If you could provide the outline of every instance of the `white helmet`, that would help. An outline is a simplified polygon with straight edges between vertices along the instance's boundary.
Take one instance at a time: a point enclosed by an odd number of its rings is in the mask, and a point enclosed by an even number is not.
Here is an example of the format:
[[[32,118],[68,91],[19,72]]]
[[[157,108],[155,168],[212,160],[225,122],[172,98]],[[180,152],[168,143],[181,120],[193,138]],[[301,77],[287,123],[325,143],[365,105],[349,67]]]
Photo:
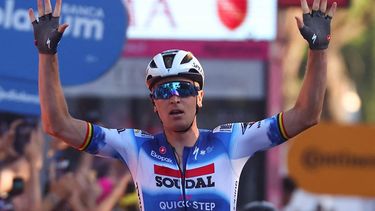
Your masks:
[[[198,60],[194,57],[192,53],[182,50],[167,50],[160,53],[153,57],[146,70],[146,75],[145,79],[147,87],[150,89],[159,81],[166,78],[173,77],[183,77],[199,83],[201,89],[203,88],[204,80],[204,72],[202,67]]]

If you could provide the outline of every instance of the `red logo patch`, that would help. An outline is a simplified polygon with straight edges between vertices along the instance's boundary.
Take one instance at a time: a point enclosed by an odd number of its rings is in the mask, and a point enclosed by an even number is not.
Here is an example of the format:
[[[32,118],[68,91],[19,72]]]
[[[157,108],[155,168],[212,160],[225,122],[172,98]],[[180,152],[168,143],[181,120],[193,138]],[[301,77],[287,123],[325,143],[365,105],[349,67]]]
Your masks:
[[[245,19],[247,15],[247,7],[248,1],[246,0],[218,0],[217,2],[218,10],[218,14],[221,21],[228,29],[233,30],[240,26],[242,24]]]
[[[165,154],[166,152],[166,147],[162,146],[159,148],[159,152],[162,154]]]
[[[329,35],[331,34],[327,35],[327,41],[330,41],[331,39],[331,35]]]

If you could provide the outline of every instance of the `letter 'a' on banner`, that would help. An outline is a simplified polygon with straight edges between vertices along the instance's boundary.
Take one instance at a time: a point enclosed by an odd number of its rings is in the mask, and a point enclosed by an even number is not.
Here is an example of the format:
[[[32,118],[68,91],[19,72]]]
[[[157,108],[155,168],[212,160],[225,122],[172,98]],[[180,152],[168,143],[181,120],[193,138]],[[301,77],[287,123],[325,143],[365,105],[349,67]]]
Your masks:
[[[117,0],[105,1],[99,0],[64,0],[62,6],[60,22],[69,24],[58,49],[60,65],[60,74],[62,85],[77,85],[89,82],[95,80],[109,70],[121,56],[126,37],[126,32],[128,24],[128,16],[123,0]],[[2,41],[0,55],[0,96],[0,111],[14,111],[14,107],[18,107],[20,102],[28,110],[28,105],[33,106],[35,104],[27,104],[27,99],[36,94],[34,90],[25,90],[24,88],[30,86],[34,87],[37,83],[38,55],[36,47],[34,45],[34,37],[32,27],[28,15],[28,8],[32,8],[37,11],[36,4],[36,0],[4,0],[0,2],[0,33]],[[50,1],[54,7],[55,0]],[[32,107],[29,111],[36,111]],[[16,84],[23,84],[21,87]],[[22,96],[19,100],[17,96]],[[4,84],[2,81],[8,81]]]
[[[353,195],[354,196],[375,197],[375,146],[374,142],[375,132],[375,126],[367,125],[342,125],[322,123],[308,130],[291,140],[288,152],[288,170],[289,174],[295,181],[298,187],[313,193],[324,194]]]

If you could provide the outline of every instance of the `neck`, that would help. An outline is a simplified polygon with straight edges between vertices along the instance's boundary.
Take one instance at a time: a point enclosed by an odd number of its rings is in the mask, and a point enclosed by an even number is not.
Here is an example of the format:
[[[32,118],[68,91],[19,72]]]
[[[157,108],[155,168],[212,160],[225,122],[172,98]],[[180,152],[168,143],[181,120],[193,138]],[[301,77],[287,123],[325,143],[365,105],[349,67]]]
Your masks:
[[[199,134],[199,130],[197,127],[196,121],[194,121],[193,124],[190,129],[185,132],[176,132],[166,128],[164,128],[164,132],[169,143],[174,147],[177,152],[181,155],[184,147],[193,147],[198,138]]]

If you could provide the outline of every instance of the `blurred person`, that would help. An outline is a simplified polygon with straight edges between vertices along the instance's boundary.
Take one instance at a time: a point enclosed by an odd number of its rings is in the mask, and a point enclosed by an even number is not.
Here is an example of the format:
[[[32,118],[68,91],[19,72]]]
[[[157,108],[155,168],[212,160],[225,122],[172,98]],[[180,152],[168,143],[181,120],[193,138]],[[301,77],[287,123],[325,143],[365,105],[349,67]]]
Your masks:
[[[22,123],[22,119],[19,119],[12,121],[8,129],[7,128],[0,137],[0,197],[6,193],[11,190],[13,183],[13,178],[17,176],[12,165],[19,157],[18,153],[16,152],[14,147],[13,147],[17,129]]]
[[[290,203],[297,188],[297,187],[294,180],[290,177],[287,176],[282,179],[282,198],[281,203],[282,207],[287,207]]]
[[[299,187],[294,179],[287,176],[282,179],[282,188],[283,192],[282,199],[282,210],[285,211],[334,211],[333,205],[333,201],[329,196],[310,193],[304,190]],[[352,208],[347,210],[353,210]]]
[[[44,140],[41,128],[36,127],[32,130],[29,137],[30,141],[23,140],[26,144],[25,143],[24,153],[20,159],[24,160],[26,168],[28,172],[28,176],[24,177],[14,176],[11,190],[8,192],[7,196],[0,201],[0,211],[7,210],[17,211],[28,210],[41,210],[41,197],[40,174],[43,163],[43,156]]]
[[[43,200],[43,211],[53,210],[58,211],[58,210],[89,211],[110,211],[115,207],[122,195],[124,189],[126,189],[128,182],[132,179],[128,173],[116,178],[117,184],[106,193],[106,197],[98,201],[98,199],[102,192],[101,188],[97,183],[96,175],[91,171],[82,171],[79,167],[77,172],[68,172],[54,182],[52,182],[51,189]]]
[[[16,119],[11,122],[8,130],[6,130],[0,139],[0,196],[4,195],[8,192],[13,188],[13,183],[15,178],[19,178],[18,183],[20,180],[25,181],[30,178],[30,165],[27,159],[25,151],[32,138],[31,137],[32,131],[35,130],[37,124],[37,120],[29,118],[19,118],[21,119]]]
[[[14,148],[9,146],[13,146],[13,145],[16,135],[17,128],[23,123],[23,119],[17,119],[13,121],[12,121],[9,127],[0,137],[0,166],[5,164],[8,160],[11,160],[17,157],[17,153]]]
[[[48,156],[52,156],[50,160],[49,186],[47,189],[47,193],[44,198],[42,208],[46,211],[51,210],[55,211],[64,210],[93,211],[97,210],[99,211],[112,210],[120,199],[123,194],[123,190],[127,187],[128,183],[131,179],[130,175],[126,173],[119,175],[115,175],[110,179],[117,181],[117,184],[111,182],[111,187],[105,186],[105,191],[99,182],[98,173],[92,168],[93,162],[93,157],[88,154],[82,154],[80,157],[76,152],[77,150],[70,147],[64,143],[54,138],[51,143],[51,148]],[[106,162],[108,168],[112,167]]]
[[[59,18],[61,11],[62,0],[57,0],[54,11],[49,0],[38,0],[38,12],[40,16],[37,20],[32,9],[28,11],[34,30],[35,42],[39,52],[39,90],[43,127],[46,132],[76,148],[96,155],[118,159],[128,165],[138,191],[140,210],[235,210],[240,173],[247,160],[257,151],[265,150],[282,143],[318,123],[322,109],[327,77],[327,50],[330,38],[330,23],[337,6],[336,2],[327,12],[327,0],[314,0],[311,12],[305,0],[300,0],[304,18],[296,17],[297,25],[302,35],[309,42],[307,69],[300,93],[293,108],[257,122],[223,124],[212,130],[200,130],[197,125],[196,116],[203,103],[204,71],[198,60],[189,52],[181,50],[168,50],[156,55],[149,64],[146,70],[146,85],[149,90],[155,113],[159,116],[163,129],[162,133],[152,135],[144,131],[135,129],[110,129],[74,118],[69,113],[60,82],[57,50],[57,46],[68,24],[59,25]]]
[[[277,211],[276,207],[271,203],[266,201],[252,201],[254,202],[250,202],[243,206],[239,211]]]
[[[132,195],[132,193],[127,191],[134,185],[132,182],[131,177],[129,173],[127,168],[124,168],[123,164],[116,160],[108,159],[104,159],[97,156],[94,160],[96,172],[97,172],[97,184],[100,188],[100,195],[96,198],[97,204],[103,204],[104,201],[110,198],[116,199],[115,202],[117,208],[128,208],[133,204],[126,204],[124,207],[122,200]],[[138,205],[137,197],[134,205]],[[120,186],[118,181],[123,181]],[[107,205],[110,202],[106,202]]]

